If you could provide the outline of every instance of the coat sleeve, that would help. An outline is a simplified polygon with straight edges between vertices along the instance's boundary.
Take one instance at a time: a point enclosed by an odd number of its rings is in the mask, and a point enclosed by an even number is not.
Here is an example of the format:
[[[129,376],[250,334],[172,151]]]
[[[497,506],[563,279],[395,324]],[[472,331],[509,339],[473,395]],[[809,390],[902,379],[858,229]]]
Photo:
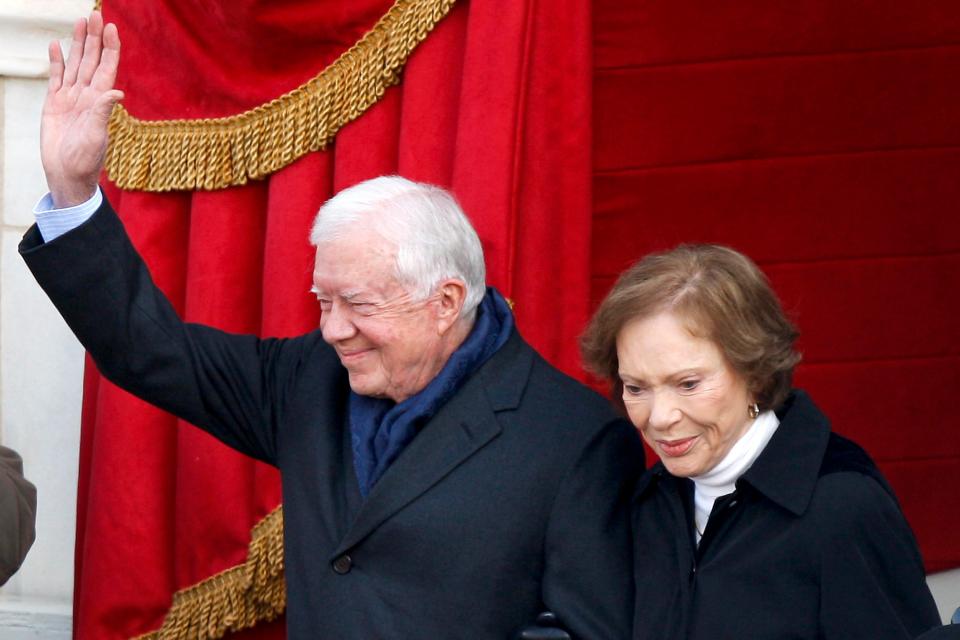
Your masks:
[[[553,506],[546,536],[546,563],[543,580],[543,599],[546,607],[557,615],[560,622],[576,639],[619,640],[631,637],[634,599],[630,504],[637,477],[644,468],[644,452],[634,427],[624,420],[617,419],[609,424],[589,442],[562,482]]]
[[[4,584],[20,567],[35,538],[36,492],[35,486],[22,476],[22,462],[20,456],[12,450],[0,445],[0,585]]]
[[[183,323],[167,299],[155,285],[144,262],[133,247],[118,217],[106,201],[86,223],[45,244],[35,226],[29,230],[20,245],[20,252],[34,276],[107,379],[135,395],[206,430],[237,450],[266,462],[276,464],[276,429],[285,394],[301,359],[303,340],[260,340],[255,337],[229,334],[205,326]]]
[[[856,472],[832,473],[821,479],[816,491],[817,527],[821,535],[821,592],[820,615],[821,637],[829,640],[834,638],[911,639],[940,623],[938,612],[925,580],[925,574],[915,539],[894,498],[874,479]]]

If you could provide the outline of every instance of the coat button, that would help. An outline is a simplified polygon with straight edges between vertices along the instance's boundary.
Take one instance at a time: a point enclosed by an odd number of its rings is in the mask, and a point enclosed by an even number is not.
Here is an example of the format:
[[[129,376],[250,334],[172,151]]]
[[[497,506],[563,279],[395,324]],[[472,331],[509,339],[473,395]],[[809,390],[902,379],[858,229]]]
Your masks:
[[[352,567],[352,558],[348,555],[345,554],[338,557],[333,561],[332,566],[333,570],[338,574],[343,575],[349,573]]]

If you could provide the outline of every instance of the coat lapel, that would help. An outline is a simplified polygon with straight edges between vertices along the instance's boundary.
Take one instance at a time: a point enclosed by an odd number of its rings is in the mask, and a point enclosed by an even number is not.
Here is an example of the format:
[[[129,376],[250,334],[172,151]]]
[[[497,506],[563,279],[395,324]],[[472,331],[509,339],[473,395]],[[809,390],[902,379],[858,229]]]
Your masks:
[[[510,340],[485,364],[418,434],[373,488],[346,535],[331,558],[335,558],[365,538],[386,520],[427,491],[502,432],[495,411],[516,407],[526,385],[530,367],[529,349],[515,332]]]

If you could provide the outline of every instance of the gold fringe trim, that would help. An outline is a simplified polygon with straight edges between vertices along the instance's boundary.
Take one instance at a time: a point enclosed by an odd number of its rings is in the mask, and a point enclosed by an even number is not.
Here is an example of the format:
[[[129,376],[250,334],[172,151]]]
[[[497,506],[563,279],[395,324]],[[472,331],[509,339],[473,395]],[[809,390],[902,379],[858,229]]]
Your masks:
[[[107,176],[122,189],[152,191],[218,189],[266,176],[290,164],[307,153],[326,148],[343,125],[355,119],[384,95],[386,88],[399,82],[401,69],[414,49],[449,11],[456,0],[397,0],[377,24],[352,47],[315,77],[292,91],[251,110],[230,117],[190,120],[144,121],[133,117],[120,105],[116,106],[109,122],[110,143],[106,161]]]
[[[133,640],[209,640],[222,638],[227,633],[251,627],[261,621],[271,621],[284,611],[286,604],[283,557],[283,508],[281,504],[253,527],[246,561],[174,594],[171,606],[160,629],[137,637]]]

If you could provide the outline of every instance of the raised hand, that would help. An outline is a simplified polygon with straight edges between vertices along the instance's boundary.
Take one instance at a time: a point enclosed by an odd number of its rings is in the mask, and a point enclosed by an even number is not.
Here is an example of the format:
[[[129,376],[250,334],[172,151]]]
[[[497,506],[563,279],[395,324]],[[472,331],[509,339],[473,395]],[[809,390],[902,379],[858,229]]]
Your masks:
[[[89,199],[95,192],[105,158],[108,140],[107,125],[112,108],[123,96],[122,92],[113,88],[119,63],[120,43],[116,26],[112,23],[104,26],[101,14],[95,10],[87,20],[81,19],[75,25],[69,57],[66,63],[58,40],[49,45],[50,77],[41,120],[41,158],[55,208],[62,208],[79,204]]]

